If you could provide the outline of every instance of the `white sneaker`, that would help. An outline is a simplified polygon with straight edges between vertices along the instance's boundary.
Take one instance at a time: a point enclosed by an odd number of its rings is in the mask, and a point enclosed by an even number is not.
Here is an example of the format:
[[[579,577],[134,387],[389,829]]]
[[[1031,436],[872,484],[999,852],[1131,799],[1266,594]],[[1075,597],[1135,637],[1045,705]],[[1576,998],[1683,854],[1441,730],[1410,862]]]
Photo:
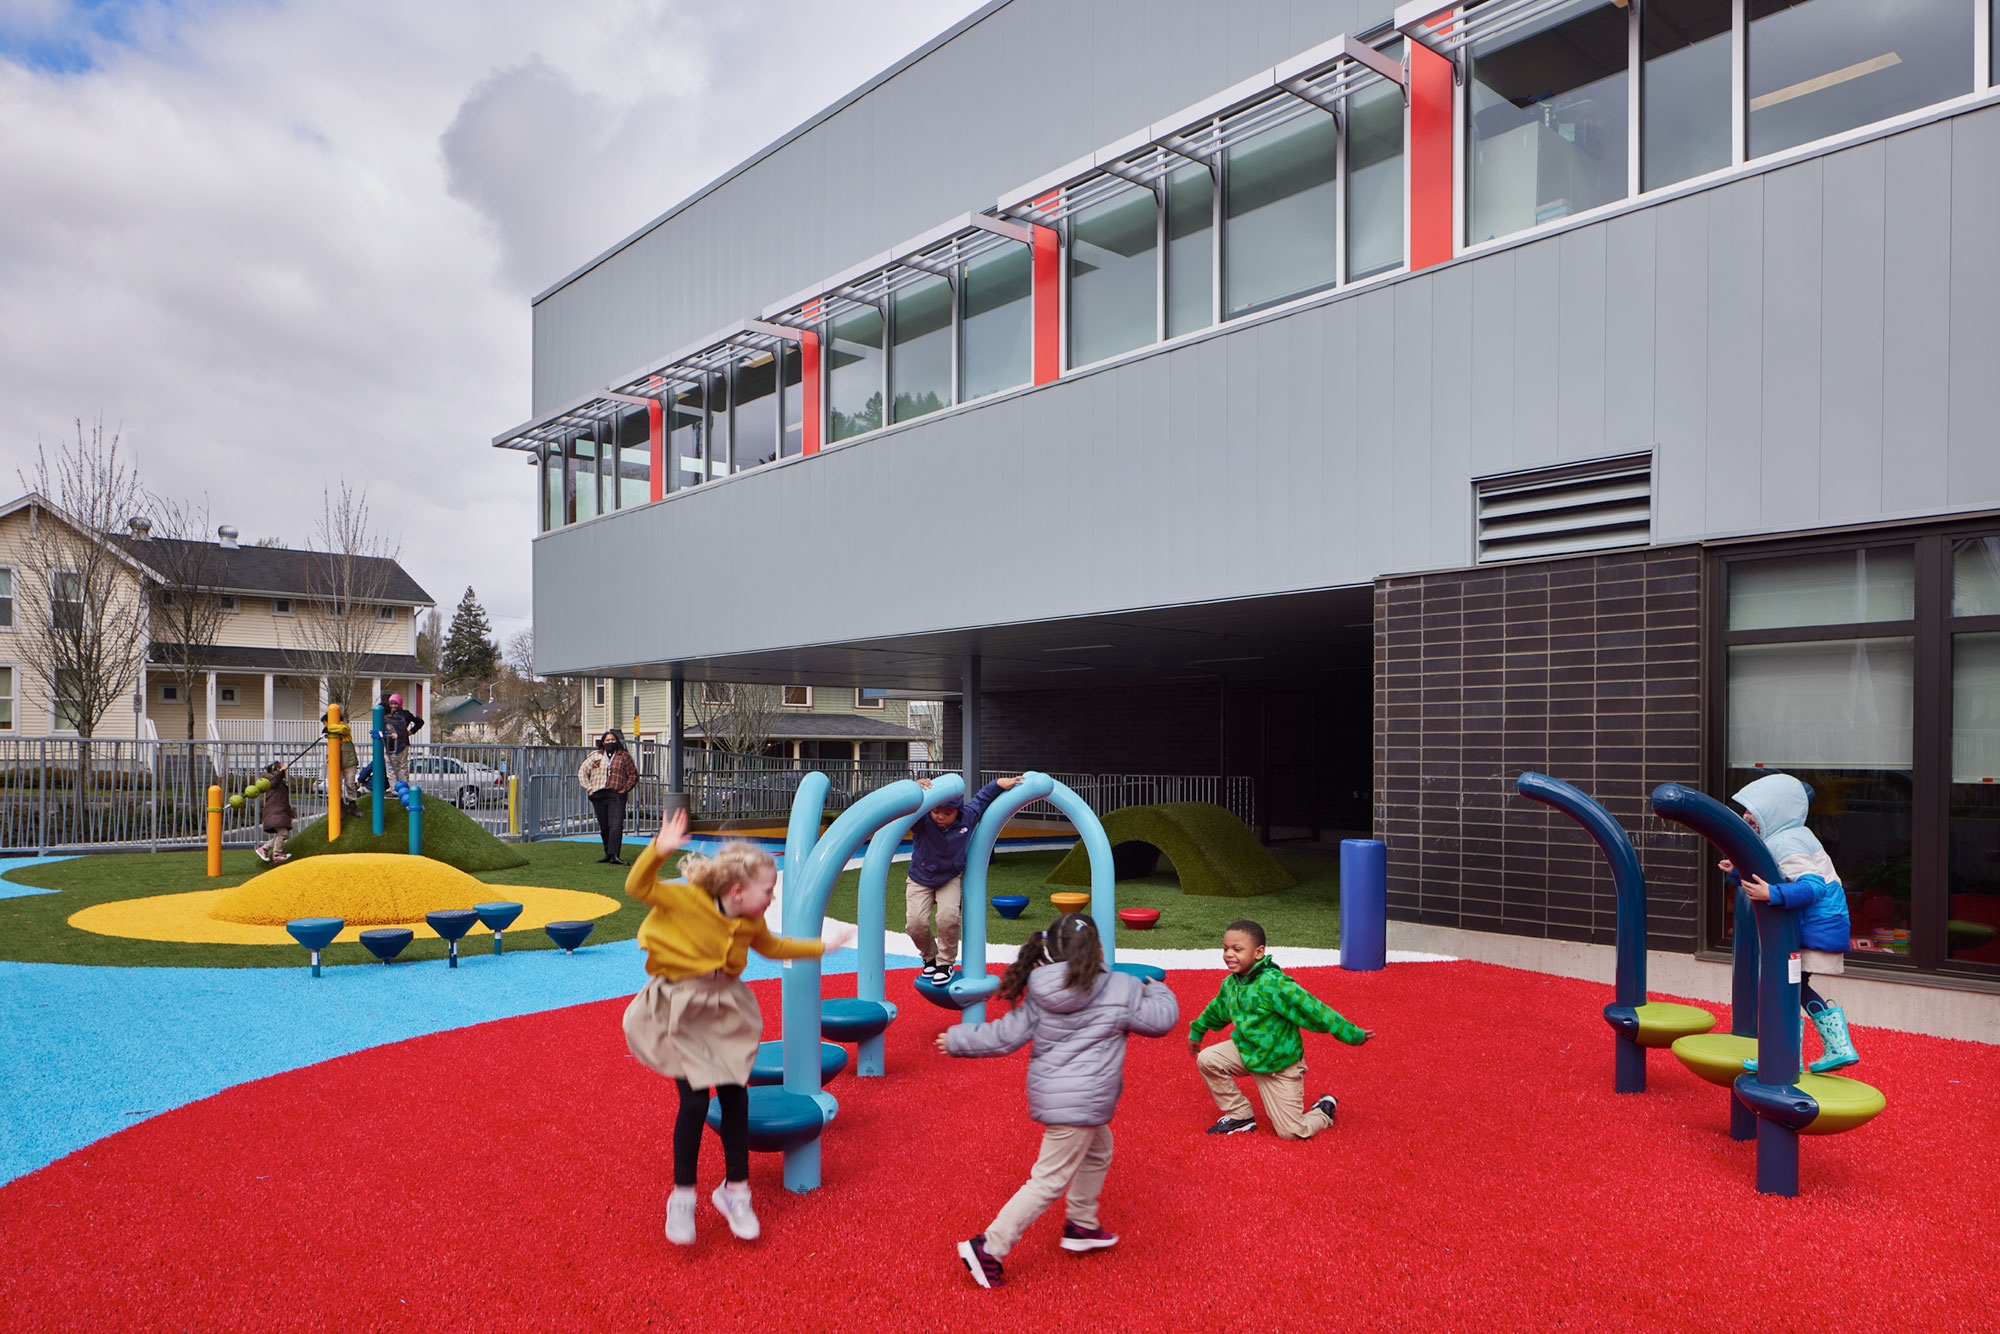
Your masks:
[[[665,1235],[668,1240],[678,1245],[692,1245],[696,1239],[695,1217],[696,1209],[696,1196],[694,1188],[677,1188],[670,1194],[665,1221]]]
[[[761,1234],[760,1224],[753,1210],[749,1189],[731,1190],[726,1183],[712,1193],[711,1200],[715,1207],[725,1218],[733,1234],[742,1240],[756,1240]]]

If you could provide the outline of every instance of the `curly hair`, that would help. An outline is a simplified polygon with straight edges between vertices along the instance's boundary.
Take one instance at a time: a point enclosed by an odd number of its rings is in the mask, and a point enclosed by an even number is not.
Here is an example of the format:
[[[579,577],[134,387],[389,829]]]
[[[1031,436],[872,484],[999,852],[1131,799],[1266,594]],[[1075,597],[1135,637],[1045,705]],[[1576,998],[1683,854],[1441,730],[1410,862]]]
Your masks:
[[[1086,914],[1070,913],[1058,917],[1047,930],[1032,933],[1004,974],[997,992],[999,998],[1015,1003],[1024,995],[1030,974],[1043,963],[1064,962],[1067,966],[1065,989],[1089,990],[1105,970],[1101,942],[1093,919]]]
[[[774,859],[760,847],[746,841],[736,840],[725,844],[712,856],[691,853],[683,857],[679,865],[681,875],[689,882],[714,897],[720,897],[735,885],[748,883],[754,875],[764,868],[776,869]]]

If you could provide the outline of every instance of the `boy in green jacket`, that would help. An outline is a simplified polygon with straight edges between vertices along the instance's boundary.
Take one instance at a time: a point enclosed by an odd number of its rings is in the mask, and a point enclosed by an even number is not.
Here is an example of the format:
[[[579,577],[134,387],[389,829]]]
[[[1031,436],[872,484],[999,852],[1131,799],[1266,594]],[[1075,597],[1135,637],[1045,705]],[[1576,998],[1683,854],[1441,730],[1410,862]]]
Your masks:
[[[1241,919],[1227,927],[1223,939],[1224,962],[1230,972],[1215,999],[1190,1023],[1190,1049],[1222,1115],[1206,1133],[1228,1135],[1256,1130],[1255,1111],[1235,1080],[1248,1073],[1254,1080],[1266,1112],[1280,1139],[1308,1139],[1332,1124],[1338,1102],[1331,1094],[1321,1096],[1309,1110],[1303,1108],[1304,1064],[1300,1028],[1331,1034],[1349,1045],[1362,1045],[1374,1034],[1347,1021],[1283,973],[1274,960],[1265,958],[1265,932],[1258,922]],[[1201,1049],[1202,1034],[1234,1025],[1232,1039]]]

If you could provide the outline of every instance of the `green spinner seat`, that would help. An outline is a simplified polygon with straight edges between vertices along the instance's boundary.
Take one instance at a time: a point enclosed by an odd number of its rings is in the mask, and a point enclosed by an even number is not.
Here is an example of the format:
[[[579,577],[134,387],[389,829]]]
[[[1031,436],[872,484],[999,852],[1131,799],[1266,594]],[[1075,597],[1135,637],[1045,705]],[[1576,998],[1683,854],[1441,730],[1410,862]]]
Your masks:
[[[1724,1087],[1733,1087],[1736,1077],[1746,1072],[1744,1062],[1757,1058],[1758,1039],[1725,1032],[1702,1032],[1677,1038],[1670,1045],[1672,1053],[1687,1068],[1705,1081]]]

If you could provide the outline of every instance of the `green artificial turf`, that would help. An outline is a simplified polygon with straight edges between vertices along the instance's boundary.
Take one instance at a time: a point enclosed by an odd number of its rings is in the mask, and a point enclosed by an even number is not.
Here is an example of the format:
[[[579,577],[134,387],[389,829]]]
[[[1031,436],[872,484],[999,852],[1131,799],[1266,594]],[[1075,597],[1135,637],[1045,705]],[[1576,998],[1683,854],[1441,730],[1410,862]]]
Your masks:
[[[473,874],[529,865],[520,845],[507,845],[445,799],[426,796],[422,808],[422,855]],[[344,817],[341,837],[337,846],[329,846],[325,817],[295,832],[284,849],[296,858],[335,853],[375,853],[408,854],[408,813],[392,796],[385,803],[384,834],[375,836],[372,825],[372,793],[362,792],[357,815]]]
[[[1114,851],[1122,845],[1137,844],[1155,847],[1177,872],[1183,893],[1199,896],[1236,897],[1262,896],[1292,887],[1294,879],[1238,817],[1219,805],[1200,801],[1121,808],[1103,816],[1103,828]],[[1062,886],[1088,886],[1091,879],[1088,852],[1079,841],[1047,877],[1047,884]]]
[[[1161,920],[1151,931],[1135,931],[1121,925],[1116,939],[1125,948],[1214,948],[1219,952],[1222,933],[1230,922],[1246,917],[1262,922],[1274,952],[1286,947],[1336,948],[1339,942],[1339,891],[1337,858],[1306,852],[1278,852],[1274,859],[1296,882],[1292,887],[1251,900],[1183,894],[1173,866],[1164,860],[1153,875],[1117,883],[1117,906],[1160,908]],[[988,876],[988,895],[1025,894],[1031,901],[1019,920],[1008,921],[988,907],[988,940],[1019,945],[1032,930],[1044,928],[1056,916],[1046,879],[1065,854],[1043,851],[1000,854],[993,857]],[[856,921],[859,870],[839,876],[829,899],[828,916],[845,921]],[[888,872],[886,918],[890,931],[900,930],[905,918],[906,864],[896,864]]]
[[[206,877],[204,851],[89,856],[19,868],[7,874],[8,880],[62,892],[0,900],[0,960],[117,966],[293,967],[305,961],[304,950],[293,944],[261,946],[146,941],[98,935],[67,926],[68,917],[83,908],[107,901],[235,886],[266,868],[249,850],[224,852],[221,877]],[[590,945],[634,937],[647,909],[623,895],[626,868],[598,864],[599,843],[555,841],[504,847],[523,858],[523,865],[505,870],[473,873],[476,879],[493,884],[552,887],[599,893],[619,901],[619,910],[596,920]],[[373,959],[358,942],[332,945],[322,956],[327,964],[368,963]],[[506,932],[506,950],[555,948],[544,931],[537,929]],[[445,958],[444,941],[419,937],[398,958],[420,960]],[[490,948],[490,936],[479,927],[461,943],[461,951]],[[623,855],[635,859],[642,844],[627,844]]]

